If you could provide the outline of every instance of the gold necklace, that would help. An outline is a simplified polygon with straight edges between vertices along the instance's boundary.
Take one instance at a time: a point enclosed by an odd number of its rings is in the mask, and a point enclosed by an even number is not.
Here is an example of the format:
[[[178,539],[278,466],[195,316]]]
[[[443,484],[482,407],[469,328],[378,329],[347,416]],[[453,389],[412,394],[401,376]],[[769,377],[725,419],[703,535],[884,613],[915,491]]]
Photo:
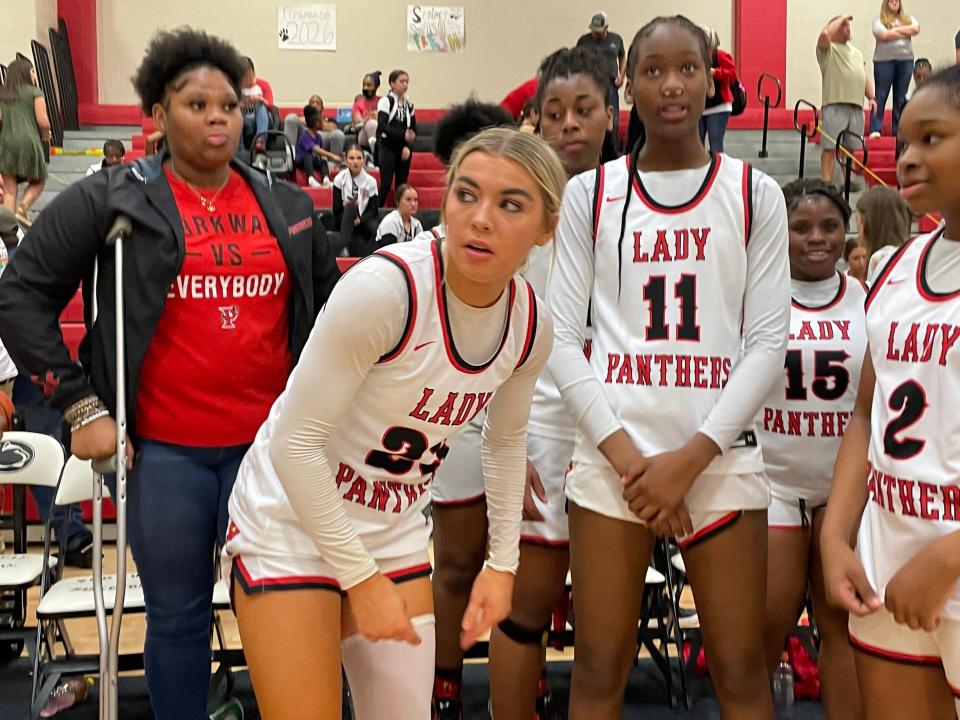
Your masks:
[[[229,182],[230,178],[229,173],[226,179],[215,191],[212,196],[206,198],[177,171],[171,158],[170,163],[171,169],[176,177],[182,181],[186,185],[188,189],[196,195],[199,200],[201,205],[208,213],[212,214],[216,212],[216,207],[215,202],[217,198]]]

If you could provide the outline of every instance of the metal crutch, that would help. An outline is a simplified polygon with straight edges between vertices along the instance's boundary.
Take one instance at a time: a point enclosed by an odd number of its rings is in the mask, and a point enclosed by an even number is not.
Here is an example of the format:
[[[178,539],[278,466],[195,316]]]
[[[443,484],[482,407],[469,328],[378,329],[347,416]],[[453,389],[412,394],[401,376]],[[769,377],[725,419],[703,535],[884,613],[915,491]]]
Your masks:
[[[93,533],[94,537],[93,558],[93,585],[99,643],[99,669],[100,675],[99,720],[116,720],[118,716],[117,690],[119,642],[126,585],[126,428],[126,396],[123,285],[123,240],[131,236],[132,224],[128,218],[121,215],[116,219],[105,240],[107,246],[114,248],[115,270],[116,398],[116,453],[110,459],[93,462]],[[111,622],[108,630],[103,584],[103,560],[102,509],[104,474],[116,472],[116,494],[114,498],[117,514],[117,531],[116,544],[117,560],[116,587]],[[97,299],[99,266],[96,262],[94,270],[94,282],[92,319],[96,321],[98,313]]]

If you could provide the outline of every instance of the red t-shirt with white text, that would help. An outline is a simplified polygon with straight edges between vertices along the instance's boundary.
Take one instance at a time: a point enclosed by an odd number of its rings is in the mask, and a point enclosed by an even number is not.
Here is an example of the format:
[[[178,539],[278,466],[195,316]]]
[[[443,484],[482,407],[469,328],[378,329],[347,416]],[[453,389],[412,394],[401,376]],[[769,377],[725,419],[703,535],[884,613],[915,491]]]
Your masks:
[[[214,200],[214,211],[205,210],[196,193],[167,170],[166,175],[181,217],[185,241],[184,262],[167,295],[164,309],[142,365],[136,412],[137,434],[144,438],[193,447],[223,447],[251,442],[273,403],[285,386],[292,364],[289,342],[289,310],[291,283],[286,262],[251,189],[235,170]],[[208,199],[212,191],[200,191]]]

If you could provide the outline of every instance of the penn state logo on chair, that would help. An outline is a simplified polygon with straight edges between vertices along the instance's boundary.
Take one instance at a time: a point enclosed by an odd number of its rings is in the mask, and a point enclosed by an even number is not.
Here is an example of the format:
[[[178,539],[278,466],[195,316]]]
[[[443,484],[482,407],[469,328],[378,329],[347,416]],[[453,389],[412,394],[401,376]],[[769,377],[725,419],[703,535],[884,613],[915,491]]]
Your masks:
[[[34,451],[33,447],[20,441],[2,440],[0,443],[0,472],[8,472],[21,470],[28,466],[34,459]]]

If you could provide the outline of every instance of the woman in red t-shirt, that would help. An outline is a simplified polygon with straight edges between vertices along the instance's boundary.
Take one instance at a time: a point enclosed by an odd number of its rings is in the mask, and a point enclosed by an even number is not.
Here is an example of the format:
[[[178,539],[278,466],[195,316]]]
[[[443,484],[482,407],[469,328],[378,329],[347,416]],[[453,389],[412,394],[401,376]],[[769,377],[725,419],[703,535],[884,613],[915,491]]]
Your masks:
[[[731,86],[738,81],[734,59],[729,53],[719,48],[719,37],[717,31],[705,26],[704,31],[707,38],[711,55],[711,72],[714,83],[714,93],[707,100],[700,127],[701,141],[709,137],[709,147],[712,152],[718,153],[723,152],[725,131],[733,108],[733,97]]]
[[[356,96],[352,109],[352,122],[358,133],[358,144],[372,153],[375,148],[377,124],[377,108],[380,97],[377,93],[380,85],[381,71],[375,71],[364,75],[362,83],[362,93]]]
[[[238,101],[245,64],[232,45],[199,31],[184,29],[154,36],[133,81],[143,108],[166,138],[164,153],[97,173],[66,188],[37,220],[29,238],[2,276],[0,319],[5,345],[19,367],[35,378],[71,426],[71,452],[81,458],[105,458],[114,454],[117,428],[113,418],[116,407],[113,252],[103,241],[118,215],[128,216],[134,229],[123,253],[129,445],[128,526],[131,547],[143,587],[147,617],[145,666],[152,707],[157,720],[207,720],[214,555],[226,535],[227,503],[241,460],[285,382],[338,275],[319,224],[314,228],[311,199],[288,183],[269,184],[251,168],[231,162],[243,127]],[[82,282],[86,308],[96,292],[99,315],[81,346],[79,366],[71,361],[58,328],[57,317]],[[91,287],[96,262],[100,279]]]

